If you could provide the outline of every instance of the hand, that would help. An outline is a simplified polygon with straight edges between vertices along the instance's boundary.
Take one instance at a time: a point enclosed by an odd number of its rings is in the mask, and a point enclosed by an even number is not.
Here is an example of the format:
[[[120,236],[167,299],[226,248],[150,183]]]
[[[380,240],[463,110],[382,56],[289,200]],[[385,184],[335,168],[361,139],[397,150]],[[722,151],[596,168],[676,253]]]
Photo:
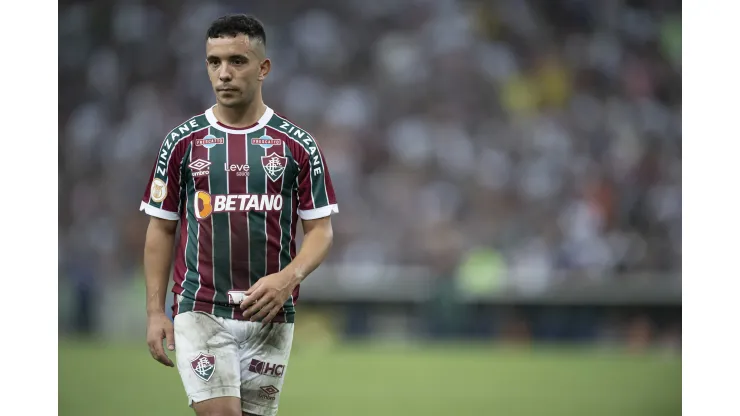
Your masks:
[[[262,278],[246,292],[246,298],[240,305],[241,309],[247,309],[243,312],[243,316],[251,321],[257,321],[261,319],[263,326],[267,324],[278,314],[298,283],[298,280],[287,274],[279,272]]]
[[[174,328],[172,323],[163,312],[148,316],[147,329],[147,341],[152,357],[164,365],[174,367],[173,363],[168,357],[163,348],[163,340],[166,340],[167,349],[172,352],[175,348],[174,341]]]

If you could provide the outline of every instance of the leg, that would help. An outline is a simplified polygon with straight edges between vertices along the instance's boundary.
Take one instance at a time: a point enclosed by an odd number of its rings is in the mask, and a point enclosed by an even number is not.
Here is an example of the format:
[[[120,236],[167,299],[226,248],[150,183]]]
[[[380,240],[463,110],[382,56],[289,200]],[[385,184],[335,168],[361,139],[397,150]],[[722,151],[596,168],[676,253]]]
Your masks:
[[[219,397],[217,398],[209,399],[195,403],[192,406],[197,416],[242,416],[241,407],[241,402],[239,398],[233,397]]]
[[[176,316],[174,325],[177,356],[177,366],[191,406],[198,416],[241,416],[240,395],[240,381],[238,351],[236,339],[226,328],[220,319],[209,314],[200,312],[185,312]]]
[[[244,415],[257,416],[273,416],[277,414],[280,394],[282,390],[293,338],[293,323],[269,324],[263,327],[261,323],[255,322],[247,322],[249,335],[244,345],[240,346],[239,354],[241,361],[241,391],[242,411]]]

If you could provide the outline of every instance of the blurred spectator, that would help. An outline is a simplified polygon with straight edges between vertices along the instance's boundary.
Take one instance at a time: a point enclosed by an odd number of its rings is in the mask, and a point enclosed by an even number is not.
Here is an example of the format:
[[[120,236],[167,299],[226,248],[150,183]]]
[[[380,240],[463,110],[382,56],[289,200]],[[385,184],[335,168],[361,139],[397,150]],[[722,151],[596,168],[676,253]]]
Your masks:
[[[60,16],[60,170],[60,243],[90,254],[68,271],[95,269],[104,280],[134,277],[140,266],[146,219],[136,213],[157,149],[168,129],[214,103],[203,62],[205,30],[212,19],[227,12],[252,12],[266,24],[273,69],[264,88],[266,103],[314,133],[326,152],[342,210],[335,220],[335,244],[328,263],[418,264],[434,268],[429,276],[453,275],[463,260],[468,268],[487,260],[508,273],[492,276],[492,282],[467,282],[467,286],[497,287],[499,279],[534,290],[573,275],[605,280],[619,273],[681,270],[681,33],[680,2],[653,1],[511,0],[492,2],[433,0],[393,1],[221,2],[109,1],[64,2]],[[86,294],[88,277],[75,277]]]

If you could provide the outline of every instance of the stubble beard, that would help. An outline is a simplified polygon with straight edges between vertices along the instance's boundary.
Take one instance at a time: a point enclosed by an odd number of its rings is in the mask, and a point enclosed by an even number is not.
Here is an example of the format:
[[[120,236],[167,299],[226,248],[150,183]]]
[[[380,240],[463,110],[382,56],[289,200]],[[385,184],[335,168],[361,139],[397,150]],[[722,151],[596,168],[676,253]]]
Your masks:
[[[249,94],[248,92],[240,91],[239,97],[230,98],[223,100],[218,98],[216,95],[218,104],[224,107],[229,108],[247,108],[254,98],[254,94]]]

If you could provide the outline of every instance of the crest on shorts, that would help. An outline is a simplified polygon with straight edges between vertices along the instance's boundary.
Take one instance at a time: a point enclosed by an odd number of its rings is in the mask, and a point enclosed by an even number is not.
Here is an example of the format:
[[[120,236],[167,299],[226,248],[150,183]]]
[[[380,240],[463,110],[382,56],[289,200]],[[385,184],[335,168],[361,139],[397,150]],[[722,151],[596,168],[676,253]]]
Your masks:
[[[199,353],[197,357],[190,361],[191,367],[196,375],[200,378],[206,382],[210,380],[214,372],[216,363],[215,356],[203,353]]]
[[[266,173],[270,178],[273,182],[277,180],[282,176],[287,165],[287,158],[276,154],[277,153],[273,153],[268,156],[262,156],[261,161],[264,169]]]

